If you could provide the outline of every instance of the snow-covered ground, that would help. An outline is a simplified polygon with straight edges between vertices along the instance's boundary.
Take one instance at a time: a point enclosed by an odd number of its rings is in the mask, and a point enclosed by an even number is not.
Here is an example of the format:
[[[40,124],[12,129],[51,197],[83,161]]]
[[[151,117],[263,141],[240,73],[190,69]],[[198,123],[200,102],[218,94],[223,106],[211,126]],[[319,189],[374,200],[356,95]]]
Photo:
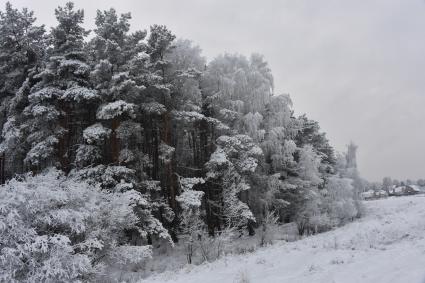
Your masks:
[[[174,282],[179,283],[242,282],[249,283],[300,282],[352,283],[356,282],[369,283],[425,283],[425,196],[415,196],[383,199],[365,202],[366,214],[363,218],[333,231],[306,238],[292,243],[280,242],[251,254],[232,256],[228,256],[215,262],[196,266],[189,266],[177,272],[168,272],[152,276],[139,282]]]

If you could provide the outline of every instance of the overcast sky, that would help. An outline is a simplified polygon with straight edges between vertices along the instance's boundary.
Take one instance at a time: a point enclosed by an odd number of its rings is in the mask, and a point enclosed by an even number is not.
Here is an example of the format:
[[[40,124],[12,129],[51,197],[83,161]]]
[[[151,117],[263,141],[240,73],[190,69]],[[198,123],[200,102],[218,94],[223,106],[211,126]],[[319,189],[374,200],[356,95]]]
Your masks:
[[[116,8],[120,12],[132,12],[132,29],[145,29],[155,23],[167,25],[178,37],[187,38],[200,45],[209,60],[223,52],[237,52],[247,55],[253,52],[263,53],[273,71],[277,93],[289,93],[294,101],[294,107],[297,114],[306,113],[309,117],[319,121],[321,126],[337,150],[344,150],[351,139],[359,146],[358,164],[361,175],[371,180],[380,180],[386,175],[401,179],[412,178],[425,178],[425,31],[425,0],[280,0],[273,1],[223,0],[171,0],[167,1],[117,0],[75,0],[76,6],[85,10],[87,28],[93,28],[96,9]],[[15,7],[28,7],[35,11],[39,21],[49,26],[55,25],[54,8],[66,1],[42,0],[11,0]],[[0,0],[2,7],[6,1]]]

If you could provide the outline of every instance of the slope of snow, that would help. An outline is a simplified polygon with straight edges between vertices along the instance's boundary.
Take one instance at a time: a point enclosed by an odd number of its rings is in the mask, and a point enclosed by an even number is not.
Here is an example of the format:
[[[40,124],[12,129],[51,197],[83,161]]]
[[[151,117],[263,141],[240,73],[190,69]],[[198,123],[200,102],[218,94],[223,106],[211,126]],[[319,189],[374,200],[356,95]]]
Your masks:
[[[365,202],[366,212],[363,218],[338,229],[290,243],[280,242],[251,254],[225,257],[215,262],[204,264],[200,266],[189,266],[177,272],[168,272],[152,276],[139,283],[156,282],[195,283],[230,282],[260,283],[287,282],[307,283],[316,282],[337,283],[341,282],[348,283],[360,282],[365,283],[425,283],[425,196],[411,196],[409,197],[390,198]]]

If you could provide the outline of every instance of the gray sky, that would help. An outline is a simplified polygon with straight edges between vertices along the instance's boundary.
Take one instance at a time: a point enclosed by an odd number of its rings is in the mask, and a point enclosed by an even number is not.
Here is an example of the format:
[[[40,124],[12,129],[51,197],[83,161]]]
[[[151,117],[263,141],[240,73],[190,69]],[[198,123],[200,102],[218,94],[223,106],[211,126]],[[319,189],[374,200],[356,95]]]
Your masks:
[[[273,1],[233,0],[168,0],[147,1],[141,0],[75,0],[76,6],[85,10],[87,28],[93,28],[96,9],[107,9],[114,6],[119,12],[132,12],[132,29],[145,29],[155,23],[167,25],[177,36],[190,39],[201,46],[207,58],[211,59],[222,52],[237,52],[247,55],[253,52],[264,54],[272,69],[275,79],[276,93],[291,93],[296,114],[306,113],[311,118],[318,120],[334,146],[340,151],[352,140],[359,146],[358,163],[361,174],[370,180],[380,180],[387,175],[400,179],[413,178],[425,178],[425,110],[425,0],[279,0]],[[34,11],[39,20],[49,26],[55,25],[53,9],[66,1],[42,0],[10,0],[15,7],[28,7]],[[2,7],[6,1],[0,0]]]

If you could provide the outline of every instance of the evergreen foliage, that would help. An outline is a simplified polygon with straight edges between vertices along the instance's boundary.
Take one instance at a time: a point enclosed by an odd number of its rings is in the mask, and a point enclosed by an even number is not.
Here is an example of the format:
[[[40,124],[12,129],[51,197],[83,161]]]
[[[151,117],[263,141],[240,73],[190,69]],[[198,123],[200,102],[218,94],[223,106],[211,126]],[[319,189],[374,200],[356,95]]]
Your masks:
[[[0,253],[1,281],[64,281],[87,280],[111,260],[123,264],[140,262],[151,255],[151,245],[165,241],[184,239],[190,244],[198,237],[220,237],[227,228],[251,234],[263,223],[297,222],[300,233],[316,233],[345,223],[361,213],[358,196],[363,182],[356,169],[355,145],[350,145],[346,155],[338,157],[316,121],[310,120],[304,115],[296,118],[289,95],[275,95],[272,72],[262,55],[254,54],[249,58],[236,54],[223,54],[207,63],[199,47],[186,40],[178,39],[166,26],[156,25],[130,33],[130,13],[118,15],[114,9],[97,12],[93,37],[89,41],[83,25],[84,13],[69,3],[54,10],[58,24],[47,33],[42,26],[36,26],[33,13],[26,9],[18,11],[9,2],[0,14],[0,108],[6,119],[0,123],[2,130],[0,149],[4,156],[6,184],[0,190]]]

